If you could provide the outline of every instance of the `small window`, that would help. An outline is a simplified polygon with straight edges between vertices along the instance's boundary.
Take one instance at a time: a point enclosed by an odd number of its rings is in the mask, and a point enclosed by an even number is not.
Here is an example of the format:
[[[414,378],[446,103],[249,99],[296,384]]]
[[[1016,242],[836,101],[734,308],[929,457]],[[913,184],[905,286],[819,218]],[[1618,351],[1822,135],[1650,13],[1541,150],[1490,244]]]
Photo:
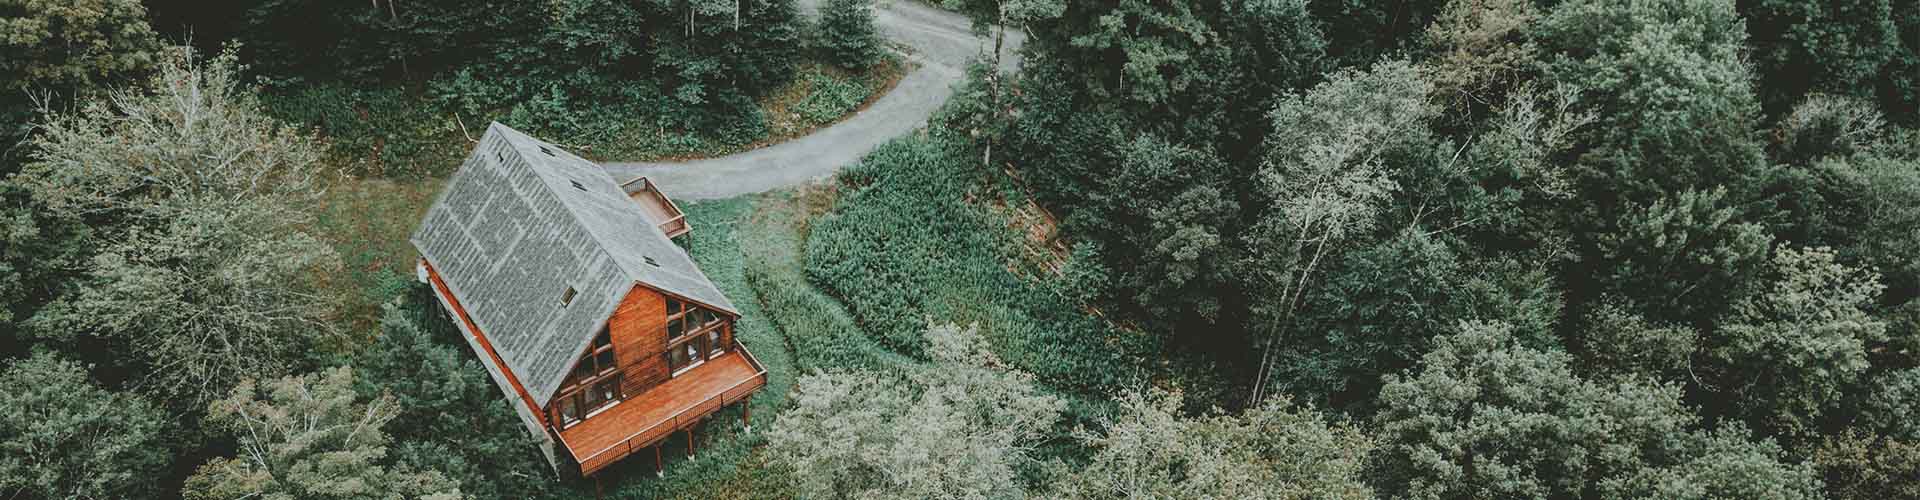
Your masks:
[[[563,423],[571,423],[576,422],[580,419],[579,407],[574,397],[566,397],[560,401],[560,412]]]
[[[618,391],[618,378],[610,378],[601,381],[595,385],[594,391],[603,401],[613,401],[619,399],[620,395]]]
[[[606,350],[598,353],[595,361],[598,371],[607,371],[612,369],[616,366],[614,353],[610,350]]]
[[[565,289],[561,298],[561,305],[564,307],[570,304],[570,303],[577,294],[576,290],[570,286]]]
[[[667,354],[669,358],[670,370],[677,371],[686,367],[692,363],[692,359],[688,355],[689,349],[679,348],[681,349],[670,349]]]
[[[583,391],[585,398],[585,403],[583,406],[586,411],[591,411],[596,409],[604,403],[608,401],[609,394],[604,393],[596,388],[595,389]]]

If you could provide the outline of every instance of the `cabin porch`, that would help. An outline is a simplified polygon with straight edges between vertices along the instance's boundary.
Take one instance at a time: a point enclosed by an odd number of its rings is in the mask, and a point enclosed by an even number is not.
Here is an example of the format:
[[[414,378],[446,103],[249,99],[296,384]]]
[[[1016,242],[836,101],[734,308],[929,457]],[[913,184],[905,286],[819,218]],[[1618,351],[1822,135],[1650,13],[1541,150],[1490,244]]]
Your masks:
[[[640,206],[645,217],[656,225],[670,238],[675,238],[690,231],[690,227],[683,212],[672,200],[668,198],[646,177],[639,177],[622,184],[622,188],[627,192],[629,197]]]
[[[767,382],[766,369],[736,340],[729,352],[699,364],[643,393],[602,410],[577,424],[558,432],[561,441],[579,463],[582,476],[590,476],[626,457],[663,441],[676,431],[687,430],[725,406],[744,401]]]

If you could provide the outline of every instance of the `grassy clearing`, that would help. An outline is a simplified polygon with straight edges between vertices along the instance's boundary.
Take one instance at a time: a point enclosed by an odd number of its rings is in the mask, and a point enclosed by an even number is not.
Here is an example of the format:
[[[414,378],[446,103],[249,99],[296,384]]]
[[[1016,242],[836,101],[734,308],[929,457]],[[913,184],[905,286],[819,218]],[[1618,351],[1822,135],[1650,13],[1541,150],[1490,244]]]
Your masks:
[[[314,232],[331,244],[340,255],[345,266],[343,275],[331,279],[326,283],[346,305],[342,312],[352,331],[371,331],[380,314],[380,305],[403,292],[413,280],[413,264],[418,255],[407,240],[413,229],[444,183],[440,180],[343,179],[331,186],[316,213]]]

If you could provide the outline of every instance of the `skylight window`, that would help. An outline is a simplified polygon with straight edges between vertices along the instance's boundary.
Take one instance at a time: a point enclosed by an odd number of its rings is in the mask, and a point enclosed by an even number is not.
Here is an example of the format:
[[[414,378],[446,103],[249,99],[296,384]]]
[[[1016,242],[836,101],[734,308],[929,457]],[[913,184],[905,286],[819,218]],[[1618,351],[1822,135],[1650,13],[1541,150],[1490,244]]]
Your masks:
[[[581,191],[588,191],[579,181],[575,180],[570,180],[571,186]]]
[[[659,264],[652,257],[648,256],[643,256],[643,258],[646,263],[655,267],[659,267]]]
[[[548,148],[544,146],[538,146],[538,149],[543,153],[549,156],[555,156],[555,154]]]
[[[565,289],[561,298],[561,304],[563,307],[568,306],[577,294],[576,290],[570,286]]]

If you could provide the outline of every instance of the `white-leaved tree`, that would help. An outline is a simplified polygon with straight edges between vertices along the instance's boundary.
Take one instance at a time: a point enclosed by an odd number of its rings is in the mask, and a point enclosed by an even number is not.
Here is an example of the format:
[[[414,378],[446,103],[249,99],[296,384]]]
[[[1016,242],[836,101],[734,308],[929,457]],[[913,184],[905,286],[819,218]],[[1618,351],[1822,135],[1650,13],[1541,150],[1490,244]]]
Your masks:
[[[782,413],[769,432],[767,451],[770,462],[791,472],[795,491],[805,498],[894,498],[931,499],[1021,498],[1027,496],[1015,471],[1032,463],[1035,444],[1056,422],[1066,403],[1040,390],[1031,375],[1005,367],[985,346],[976,329],[948,325],[932,327],[927,334],[932,364],[904,377],[870,372],[838,372],[803,376],[798,382],[794,407]]]
[[[1373,440],[1356,427],[1343,422],[1330,423],[1310,409],[1295,407],[1285,398],[1276,398],[1236,416],[1219,412],[1193,417],[1181,414],[1181,394],[1156,390],[1145,393],[1131,393],[1120,398],[1118,415],[1104,423],[1102,432],[1080,431],[1077,437],[1096,451],[1090,464],[1061,473],[1057,497],[1075,499],[1373,499],[1373,491],[1363,480],[1368,455],[1375,447]]]
[[[388,438],[382,427],[398,415],[399,407],[390,395],[363,403],[356,400],[351,367],[336,367],[321,373],[287,377],[260,385],[251,380],[244,381],[226,397],[209,405],[209,423],[233,436],[239,445],[234,457],[213,458],[188,479],[182,496],[196,500],[255,498],[286,499],[394,499],[453,500],[463,497],[457,483],[434,471],[412,472],[385,464]]]
[[[1271,204],[1247,238],[1254,251],[1252,286],[1257,297],[1254,311],[1268,340],[1281,338],[1317,264],[1344,240],[1372,229],[1398,184],[1388,177],[1385,154],[1426,134],[1425,124],[1439,109],[1429,100],[1430,87],[1414,66],[1404,61],[1385,61],[1364,72],[1346,70],[1331,75],[1327,81],[1302,94],[1284,99],[1269,115],[1273,123],[1256,181]],[[1260,401],[1276,349],[1265,348],[1261,368],[1254,382],[1252,400]]]
[[[118,90],[73,112],[49,115],[34,142],[32,161],[10,181],[28,192],[40,207],[83,220],[98,248],[77,272],[82,278],[27,321],[33,335],[52,340],[91,336],[110,340],[135,354],[133,370],[147,375],[139,386],[173,401],[201,405],[244,377],[284,375],[313,344],[332,338],[338,330],[327,321],[337,302],[314,285],[341,266],[333,248],[303,230],[312,220],[309,210],[321,192],[320,150],[311,137],[283,125],[266,115],[249,89],[241,87],[231,55],[204,62],[178,50],[146,85]]]

